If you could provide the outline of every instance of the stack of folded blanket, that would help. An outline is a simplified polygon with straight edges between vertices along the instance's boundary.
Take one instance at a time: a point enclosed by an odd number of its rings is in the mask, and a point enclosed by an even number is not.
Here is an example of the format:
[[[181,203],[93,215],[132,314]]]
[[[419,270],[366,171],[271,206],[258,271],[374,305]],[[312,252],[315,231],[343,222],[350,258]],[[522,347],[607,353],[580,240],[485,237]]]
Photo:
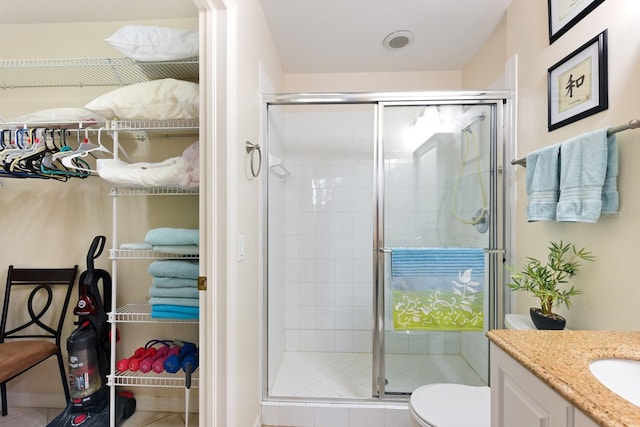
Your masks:
[[[155,261],[149,265],[149,273],[153,276],[152,285],[149,290],[151,309],[151,318],[197,319],[199,315],[199,294],[197,283],[199,272],[198,261],[192,260],[169,259]]]
[[[197,255],[199,252],[199,230],[195,229],[175,228],[163,227],[149,230],[146,234],[144,243],[150,246],[153,250],[158,252],[185,255]]]

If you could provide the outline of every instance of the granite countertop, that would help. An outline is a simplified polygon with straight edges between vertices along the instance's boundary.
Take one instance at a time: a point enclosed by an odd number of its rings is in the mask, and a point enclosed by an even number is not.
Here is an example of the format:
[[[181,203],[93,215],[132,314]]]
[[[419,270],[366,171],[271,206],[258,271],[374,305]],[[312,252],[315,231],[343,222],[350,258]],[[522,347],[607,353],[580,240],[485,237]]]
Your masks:
[[[596,359],[615,358],[640,360],[640,332],[608,331],[592,331],[490,330],[487,335],[491,341],[557,392],[600,425],[609,427],[628,426],[640,426],[640,408],[634,405],[611,391],[598,381],[589,371],[589,363]]]

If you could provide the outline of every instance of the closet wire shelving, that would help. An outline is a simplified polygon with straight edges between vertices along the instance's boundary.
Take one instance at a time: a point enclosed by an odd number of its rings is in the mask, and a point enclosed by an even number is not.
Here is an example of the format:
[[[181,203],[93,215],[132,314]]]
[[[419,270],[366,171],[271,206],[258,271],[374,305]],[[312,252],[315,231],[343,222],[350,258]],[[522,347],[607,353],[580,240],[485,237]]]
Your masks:
[[[0,89],[5,90],[24,88],[97,87],[119,87],[158,79],[169,78],[195,82],[199,81],[199,61],[197,57],[173,61],[141,62],[128,58],[100,58],[22,59],[0,59]],[[114,276],[111,311],[107,314],[112,330],[111,345],[112,372],[107,376],[107,383],[110,387],[110,416],[109,425],[114,425],[115,386],[186,387],[186,379],[177,374],[128,372],[120,372],[115,369],[116,323],[153,323],[157,321],[150,316],[151,305],[147,304],[127,304],[121,307],[116,306],[117,260],[128,258],[144,259],[169,258],[171,254],[123,252],[113,248],[110,252]],[[178,120],[146,121],[114,120],[105,122],[46,123],[15,123],[16,128],[31,126],[74,129],[78,132],[85,129],[106,129],[113,137],[116,157],[119,149],[119,132],[125,133],[135,139],[149,139],[151,135],[178,137],[199,134],[199,120]],[[119,196],[198,195],[198,189],[157,188],[121,188],[112,188],[110,194],[113,198],[113,209],[115,214],[117,209],[117,200]],[[172,323],[197,323],[197,320],[166,319]],[[199,388],[199,374],[192,377],[192,387]],[[116,247],[117,218],[114,214],[114,247]],[[197,255],[187,257],[198,259]],[[14,126],[10,122],[4,126]]]
[[[0,89],[58,87],[113,86],[122,86],[152,80],[171,77],[177,79],[197,82],[199,74],[199,61],[197,57],[173,61],[151,62],[141,62],[125,57],[123,58],[70,58],[48,59],[8,59],[0,60]]]
[[[115,276],[117,272],[117,261],[129,259],[141,260],[146,259],[199,259],[199,255],[189,254],[173,254],[143,249],[118,249],[116,238],[118,231],[117,201],[119,197],[145,196],[195,196],[199,194],[198,188],[166,187],[111,187],[109,194],[113,199],[113,225],[114,247],[109,250],[109,257],[112,261],[112,269]],[[152,135],[179,136],[197,134],[199,129],[198,120],[185,119],[187,120],[170,120],[154,121],[150,120],[134,121],[111,121],[106,125],[113,138],[114,144],[114,154],[119,152],[119,133],[123,132],[135,136],[141,133],[148,137]],[[108,386],[144,386],[185,388],[185,378],[178,374],[148,372],[148,373],[115,370],[108,377]],[[155,319],[151,317],[151,306],[144,302],[129,303],[121,306],[116,306],[115,285],[112,299],[112,309],[108,314],[108,319],[113,328],[117,323],[169,323],[173,324],[184,323],[198,324],[198,319]],[[192,380],[192,388],[199,388],[199,375],[193,375]],[[115,354],[111,356],[115,361]]]

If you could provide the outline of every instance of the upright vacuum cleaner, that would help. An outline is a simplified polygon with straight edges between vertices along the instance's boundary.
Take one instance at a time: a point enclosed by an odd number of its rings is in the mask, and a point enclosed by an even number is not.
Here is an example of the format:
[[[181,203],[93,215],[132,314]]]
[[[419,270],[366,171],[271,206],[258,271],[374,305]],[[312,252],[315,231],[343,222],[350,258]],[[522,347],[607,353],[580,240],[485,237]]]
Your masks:
[[[105,236],[95,236],[87,255],[87,269],[79,276],[79,299],[74,309],[74,314],[78,316],[77,327],[68,338],[67,345],[69,364],[70,399],[65,410],[49,423],[46,427],[109,427],[109,388],[107,384],[107,376],[109,372],[110,350],[110,328],[107,320],[106,309],[111,306],[111,277],[107,271],[94,268],[94,260],[102,254],[106,240]],[[116,394],[116,425],[119,425],[122,420],[131,416],[135,410],[136,402],[131,393]],[[100,294],[98,284],[102,281],[103,304]]]

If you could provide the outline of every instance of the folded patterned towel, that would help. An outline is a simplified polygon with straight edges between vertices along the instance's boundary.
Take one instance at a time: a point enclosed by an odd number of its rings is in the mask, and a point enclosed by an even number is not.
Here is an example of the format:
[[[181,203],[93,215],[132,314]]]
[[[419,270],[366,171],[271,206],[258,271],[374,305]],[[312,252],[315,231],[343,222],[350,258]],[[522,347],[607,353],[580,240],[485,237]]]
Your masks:
[[[147,232],[145,238],[145,242],[152,245],[199,245],[199,229],[172,228],[166,227],[162,227],[160,228],[152,229]]]
[[[174,277],[153,277],[152,282],[152,286],[159,288],[175,288],[188,287],[197,288],[198,284],[197,279],[189,279]]]
[[[189,298],[193,298],[197,299],[199,296],[197,287],[171,287],[173,288],[151,286],[149,289],[149,295],[152,297],[170,297]]]
[[[192,260],[160,260],[150,263],[148,271],[152,276],[173,277],[191,279],[197,279],[199,274],[199,262]]]
[[[199,298],[190,298],[168,297],[151,297],[149,300],[149,304],[154,305],[175,305],[182,306],[199,307]]]
[[[181,255],[199,255],[199,245],[153,245],[152,248],[155,251],[161,253]]]
[[[197,307],[180,306],[172,305],[151,305],[151,318],[163,318],[186,319],[197,319],[199,316],[199,308]]]

